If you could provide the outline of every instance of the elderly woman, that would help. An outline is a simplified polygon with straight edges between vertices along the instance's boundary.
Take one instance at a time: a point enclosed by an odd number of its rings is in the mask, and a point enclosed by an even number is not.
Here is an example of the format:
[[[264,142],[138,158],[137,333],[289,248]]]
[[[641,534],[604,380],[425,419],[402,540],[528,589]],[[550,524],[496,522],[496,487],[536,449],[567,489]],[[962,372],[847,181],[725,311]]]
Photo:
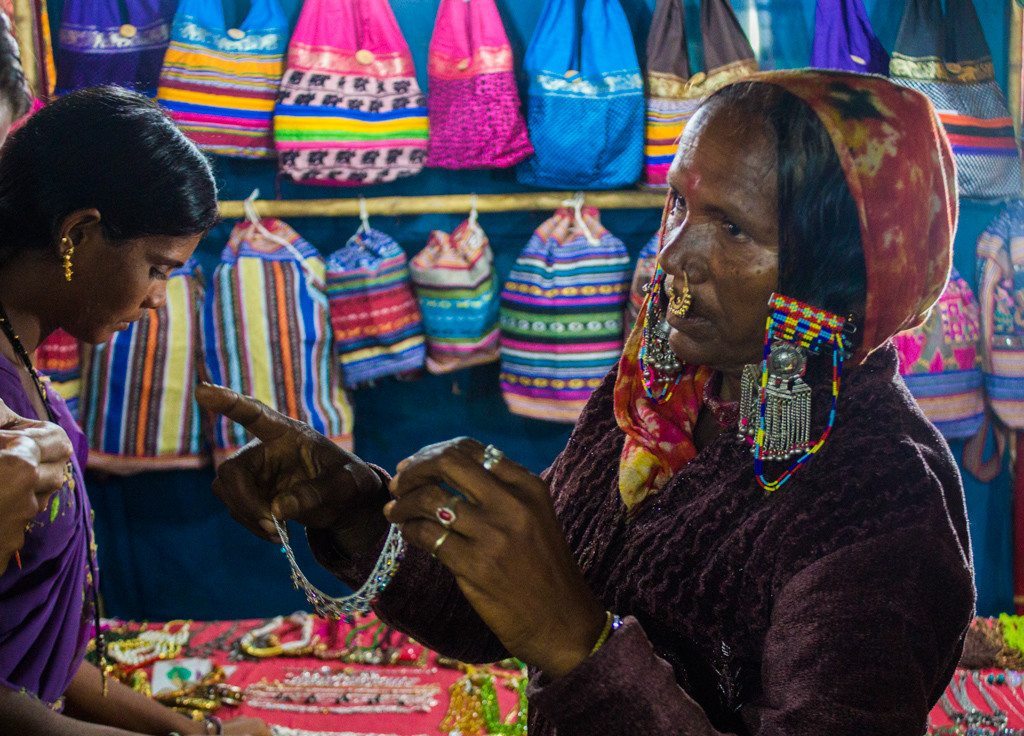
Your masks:
[[[208,161],[155,104],[139,95],[111,87],[70,93],[40,110],[9,138],[0,157],[0,399],[12,413],[0,421],[18,430],[34,429],[37,441],[50,430],[41,419],[64,429],[53,447],[38,447],[39,459],[49,476],[23,490],[17,508],[2,508],[0,531],[7,535],[12,519],[16,524],[12,545],[21,551],[0,575],[0,733],[22,736],[112,736],[227,733],[268,736],[266,724],[256,719],[194,721],[114,681],[102,689],[100,673],[84,657],[92,623],[97,619],[97,566],[90,508],[83,477],[88,444],[64,402],[36,373],[30,357],[40,342],[59,327],[85,343],[101,343],[165,301],[168,275],[191,257],[202,235],[217,221],[216,188]],[[17,483],[16,476],[3,474],[0,483]]]
[[[951,152],[928,101],[881,78],[836,73],[763,73],[709,98],[687,127],[671,171],[659,267],[622,361],[593,396],[564,451],[538,478],[491,448],[464,438],[426,448],[401,464],[393,480],[302,427],[245,398],[212,387],[202,390],[204,404],[239,421],[262,439],[222,467],[215,489],[241,522],[273,539],[276,517],[301,521],[322,564],[355,587],[367,579],[387,535],[385,554],[401,551],[393,521],[409,546],[396,574],[385,562],[361,591],[380,615],[447,655],[475,662],[517,655],[534,671],[529,690],[531,736],[670,734],[920,735],[957,662],[975,599],[962,485],[948,448],[900,382],[891,336],[922,321],[947,279],[957,212]],[[362,604],[362,600],[320,601],[322,607]]]

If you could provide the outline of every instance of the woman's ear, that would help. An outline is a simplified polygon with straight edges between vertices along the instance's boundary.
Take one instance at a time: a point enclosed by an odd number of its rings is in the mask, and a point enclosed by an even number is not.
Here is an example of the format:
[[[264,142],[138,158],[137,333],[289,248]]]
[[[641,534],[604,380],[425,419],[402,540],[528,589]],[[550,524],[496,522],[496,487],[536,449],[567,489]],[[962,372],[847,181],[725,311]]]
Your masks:
[[[104,240],[103,232],[100,225],[101,217],[99,211],[94,208],[89,208],[75,211],[66,216],[62,222],[57,234],[57,255],[62,258],[67,251],[72,248],[87,248]]]

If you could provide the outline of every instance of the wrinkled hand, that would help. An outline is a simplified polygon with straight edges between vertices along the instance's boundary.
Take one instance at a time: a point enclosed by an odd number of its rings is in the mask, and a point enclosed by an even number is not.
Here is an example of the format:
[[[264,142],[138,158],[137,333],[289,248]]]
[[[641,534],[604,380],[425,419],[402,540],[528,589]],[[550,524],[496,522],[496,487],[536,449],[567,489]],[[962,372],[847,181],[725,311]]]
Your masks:
[[[49,502],[50,496],[63,486],[65,469],[73,451],[71,443],[63,429],[54,423],[24,419],[0,400],[0,495],[0,574],[4,571],[11,557],[23,546],[25,527]]]
[[[406,541],[434,554],[452,573],[470,603],[511,654],[555,677],[562,676],[588,657],[606,621],[603,607],[590,590],[565,540],[563,531],[555,515],[546,481],[505,457],[488,471],[482,467],[484,447],[474,440],[463,438],[426,447],[401,464],[390,488],[396,499],[384,508],[390,521],[400,524]],[[439,547],[438,542],[446,531],[436,516],[440,506],[452,509],[456,517]],[[465,496],[464,500],[454,496],[438,485],[444,482]]]
[[[271,736],[272,733],[269,727],[262,719],[246,717],[237,718],[223,721],[223,734],[233,736]]]
[[[270,514],[283,521],[290,519],[314,529],[341,529],[359,522],[356,510],[373,506],[378,516],[386,495],[380,477],[358,457],[344,450],[304,423],[291,419],[256,400],[222,387],[202,384],[197,388],[197,400],[204,409],[237,422],[257,438],[220,465],[213,486],[214,493],[227,507],[233,518],[258,536],[279,542]]]

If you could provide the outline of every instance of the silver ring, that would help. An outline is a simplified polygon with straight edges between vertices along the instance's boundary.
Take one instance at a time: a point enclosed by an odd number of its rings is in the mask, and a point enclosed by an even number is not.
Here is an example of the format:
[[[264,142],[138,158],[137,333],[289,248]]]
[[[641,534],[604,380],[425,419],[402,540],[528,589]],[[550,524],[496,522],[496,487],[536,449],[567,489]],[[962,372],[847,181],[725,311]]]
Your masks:
[[[458,517],[453,507],[458,501],[457,497],[451,503],[451,505],[440,506],[435,509],[435,516],[439,524],[447,530],[456,522]]]
[[[484,450],[482,466],[485,470],[490,472],[505,456],[504,453],[493,445],[489,444]]]
[[[436,555],[440,548],[449,536],[450,531],[446,529],[442,534],[435,542],[431,552],[431,556],[436,558]]]

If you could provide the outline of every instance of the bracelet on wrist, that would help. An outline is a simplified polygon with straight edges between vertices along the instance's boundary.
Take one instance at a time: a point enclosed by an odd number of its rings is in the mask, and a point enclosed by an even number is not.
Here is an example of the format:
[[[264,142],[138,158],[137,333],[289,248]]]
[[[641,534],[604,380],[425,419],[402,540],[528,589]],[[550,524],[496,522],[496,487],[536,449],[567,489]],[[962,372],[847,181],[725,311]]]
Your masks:
[[[590,657],[597,653],[610,637],[612,633],[620,627],[622,622],[620,617],[614,614],[610,611],[607,611],[605,624],[601,632],[597,641],[591,651]]]

